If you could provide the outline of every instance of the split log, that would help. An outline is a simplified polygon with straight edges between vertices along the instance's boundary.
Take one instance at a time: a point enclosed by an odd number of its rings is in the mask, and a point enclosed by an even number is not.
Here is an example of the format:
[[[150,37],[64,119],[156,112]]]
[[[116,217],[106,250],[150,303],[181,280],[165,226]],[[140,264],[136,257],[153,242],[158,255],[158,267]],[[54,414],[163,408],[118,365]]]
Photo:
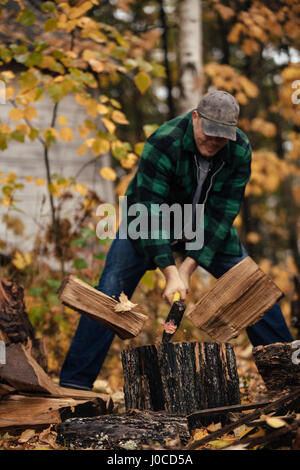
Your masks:
[[[133,408],[157,411],[162,410],[175,414],[189,414],[196,410],[240,403],[239,382],[236,365],[236,361],[233,347],[229,344],[186,342],[162,343],[154,345],[144,346],[122,351],[122,362],[124,374],[124,390],[126,411]]]
[[[104,401],[98,398],[86,399],[62,398],[53,398],[38,396],[11,395],[4,400],[0,400],[0,428],[46,425],[59,423],[71,417],[92,416],[98,416],[106,413]]]
[[[186,315],[196,327],[200,328],[208,334],[216,341],[221,342],[225,342],[239,335],[242,330],[251,325],[259,321],[265,312],[276,303],[276,301],[284,295],[269,276],[265,274],[253,260],[248,256],[222,276],[216,281],[211,290],[203,295],[193,308]]]
[[[0,380],[4,381],[15,388],[20,391],[26,391],[48,393],[52,394],[56,392],[56,386],[47,374],[31,355],[31,350],[30,343],[26,345],[20,343],[9,345],[6,349],[6,364],[0,368]]]
[[[288,343],[276,343],[263,346],[258,346],[253,349],[253,355],[258,371],[262,377],[268,390],[278,390],[291,389],[300,385],[300,340]]]
[[[70,419],[57,425],[57,443],[68,447],[118,450],[142,450],[144,445],[150,445],[156,443],[165,445],[167,439],[179,438],[183,446],[189,441],[190,436],[188,431],[185,417],[181,416],[147,411],[143,412],[133,411],[118,415],[108,415],[97,418]]]
[[[98,399],[103,401],[103,407],[105,403],[110,398],[106,395],[89,391],[72,389],[61,387],[56,384],[52,380],[35,360],[31,355],[31,351],[30,344],[25,345],[19,343],[9,345],[6,349],[6,364],[0,368],[0,380],[4,381],[16,390],[20,392],[32,392],[47,395],[54,397],[60,397],[78,399]]]
[[[71,275],[63,281],[59,294],[60,299],[63,304],[77,311],[102,324],[116,333],[122,339],[126,339],[134,337],[140,333],[147,318],[140,310],[140,308],[134,307],[127,309],[128,306],[124,306],[124,310],[122,310],[122,304],[116,300],[99,291],[76,277]]]
[[[47,357],[44,340],[35,338],[34,331],[27,314],[24,302],[24,289],[14,282],[3,279],[0,282],[0,339],[4,341],[6,345],[18,343],[26,344],[28,341],[32,344],[31,354],[46,372],[47,370]]]

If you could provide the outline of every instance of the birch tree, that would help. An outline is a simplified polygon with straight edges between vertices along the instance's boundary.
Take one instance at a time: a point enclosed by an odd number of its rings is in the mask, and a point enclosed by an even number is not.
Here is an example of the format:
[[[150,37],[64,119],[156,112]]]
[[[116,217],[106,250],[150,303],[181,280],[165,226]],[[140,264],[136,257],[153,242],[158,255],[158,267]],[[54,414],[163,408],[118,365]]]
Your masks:
[[[178,101],[178,111],[181,113],[189,111],[197,105],[202,93],[202,11],[201,0],[179,0],[179,48],[180,70],[180,97]]]

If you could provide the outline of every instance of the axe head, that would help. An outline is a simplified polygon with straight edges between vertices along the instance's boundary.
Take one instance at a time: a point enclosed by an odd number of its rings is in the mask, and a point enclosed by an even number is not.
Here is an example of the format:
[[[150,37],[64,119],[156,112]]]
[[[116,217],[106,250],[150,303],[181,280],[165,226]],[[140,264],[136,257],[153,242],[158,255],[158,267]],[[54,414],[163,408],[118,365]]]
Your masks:
[[[162,340],[162,342],[169,342],[170,340],[177,330],[180,324],[186,307],[184,303],[179,300],[177,302],[176,299],[173,303],[169,313],[167,317],[163,327],[164,329]]]

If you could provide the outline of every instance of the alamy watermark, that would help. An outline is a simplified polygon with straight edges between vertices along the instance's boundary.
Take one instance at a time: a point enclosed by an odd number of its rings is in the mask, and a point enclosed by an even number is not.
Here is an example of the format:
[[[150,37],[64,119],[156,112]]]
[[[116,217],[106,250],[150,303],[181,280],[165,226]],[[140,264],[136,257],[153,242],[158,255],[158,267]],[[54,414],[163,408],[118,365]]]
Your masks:
[[[96,227],[96,232],[99,239],[115,239],[118,226],[120,239],[125,239],[129,238],[133,240],[141,239],[146,240],[178,240],[185,241],[185,250],[199,250],[203,247],[204,241],[204,204],[185,204],[182,206],[177,203],[170,205],[166,203],[159,204],[153,203],[136,203],[128,206],[127,201],[127,196],[122,196],[119,200],[118,218],[116,209],[114,205],[107,203],[99,205],[96,211],[96,216],[102,217]]]

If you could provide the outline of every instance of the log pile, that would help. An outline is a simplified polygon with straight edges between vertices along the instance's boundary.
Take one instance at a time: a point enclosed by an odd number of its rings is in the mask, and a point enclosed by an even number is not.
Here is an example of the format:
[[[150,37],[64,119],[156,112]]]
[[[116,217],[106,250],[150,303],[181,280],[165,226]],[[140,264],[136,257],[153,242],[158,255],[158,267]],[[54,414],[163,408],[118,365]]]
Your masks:
[[[14,282],[3,279],[0,282],[0,340],[5,343],[5,361],[0,366],[0,428],[44,425],[57,423],[73,415],[70,411],[74,410],[73,416],[80,416],[84,407],[86,416],[93,416],[106,413],[109,401],[107,396],[92,392],[63,388],[54,383],[47,372],[47,357],[43,343],[35,338],[34,332],[25,310],[23,289]]]

